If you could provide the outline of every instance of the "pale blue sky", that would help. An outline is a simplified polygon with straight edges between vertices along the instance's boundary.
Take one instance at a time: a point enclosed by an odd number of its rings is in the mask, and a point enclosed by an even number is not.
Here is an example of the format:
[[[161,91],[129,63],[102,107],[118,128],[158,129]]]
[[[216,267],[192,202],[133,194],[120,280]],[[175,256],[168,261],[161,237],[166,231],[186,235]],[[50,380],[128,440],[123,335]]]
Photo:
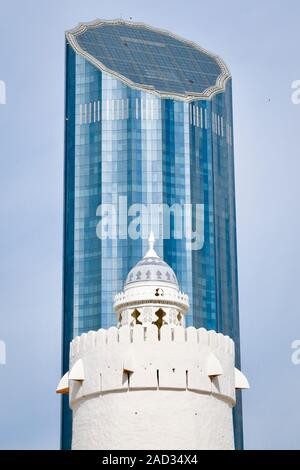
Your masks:
[[[300,4],[298,0],[205,1],[191,0],[166,2],[158,1],[114,0],[107,2],[92,0],[0,0],[0,80],[5,80],[7,87],[7,105],[0,105],[1,206],[0,261],[0,338],[7,343],[7,366],[0,366],[0,448],[21,449],[57,448],[59,444],[59,399],[54,393],[60,374],[62,252],[64,90],[64,31],[75,26],[81,21],[121,17],[141,21],[175,32],[222,56],[233,74],[236,178],[242,365],[253,387],[244,394],[244,419],[246,448],[300,448],[299,425],[300,367],[291,364],[291,341],[300,338],[299,280],[300,185],[299,134],[300,106],[293,105],[290,98],[292,81],[300,79],[299,52],[300,35],[299,28]]]

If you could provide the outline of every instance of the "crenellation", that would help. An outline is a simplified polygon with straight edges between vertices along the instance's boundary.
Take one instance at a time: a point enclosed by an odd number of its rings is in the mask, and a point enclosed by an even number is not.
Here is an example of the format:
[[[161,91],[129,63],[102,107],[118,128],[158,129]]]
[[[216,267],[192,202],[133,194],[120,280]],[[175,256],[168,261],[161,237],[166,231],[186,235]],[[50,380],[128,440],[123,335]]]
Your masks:
[[[114,326],[112,327],[110,327],[107,332],[107,344],[109,345],[118,343],[119,339],[119,337],[118,328]]]
[[[84,353],[85,349],[86,351],[87,333],[83,333],[80,338],[79,347],[79,352],[80,354]]]
[[[230,345],[231,339],[228,335],[225,335],[224,338],[224,350],[228,353],[230,353],[231,349],[231,343]]]
[[[153,342],[157,341],[169,343],[169,342],[198,344],[204,347],[209,347],[214,350],[221,350],[232,355],[234,352],[234,343],[231,338],[215,331],[202,328],[197,329],[194,327],[183,328],[182,326],[164,325],[159,329],[156,325],[152,324],[145,326],[138,324],[132,327],[125,325],[119,328],[111,327],[107,330],[101,329],[97,331],[90,331],[74,338],[70,347],[70,356],[74,357],[84,353],[86,351],[106,345],[126,344],[138,342]]]
[[[202,327],[198,329],[198,340],[199,344],[203,345],[204,346],[208,346],[209,342],[208,335],[208,331],[204,328]]]
[[[128,325],[123,325],[125,326],[120,327],[119,332],[119,342],[122,344],[130,344],[131,342],[131,330]]]
[[[159,331],[156,325],[152,324],[153,325],[149,325],[146,329],[145,327],[145,341],[149,343],[154,343],[158,342],[159,338]]]
[[[219,348],[218,347],[219,343],[218,339],[218,335],[217,335],[216,331],[212,330],[209,330],[208,333],[208,338],[209,346],[213,349]]]
[[[72,357],[77,355],[78,353],[79,355],[80,343],[81,338],[80,336],[76,336],[71,343],[71,349],[70,347],[71,355]]]
[[[141,389],[167,389],[190,390],[200,393],[212,393],[224,397],[233,403],[235,399],[233,369],[232,342],[230,338],[218,333],[192,327],[184,328],[180,326],[174,327],[165,325],[159,330],[155,324],[145,327],[140,324],[133,327],[124,326],[119,329],[112,327],[107,330],[100,329],[96,332],[91,331],[74,339],[71,345],[72,361],[73,365],[80,357],[82,359],[86,378],[81,384],[76,383],[76,393],[71,393],[70,398],[71,404],[85,396],[96,393],[103,393]],[[212,350],[222,365],[224,372],[222,376],[210,379],[206,371],[208,356]],[[157,370],[160,380],[157,384]],[[128,372],[128,368],[133,370]]]
[[[87,349],[94,348],[96,345],[96,331],[90,331],[87,333],[86,342],[86,347]]]
[[[173,329],[168,325],[163,325],[160,330],[160,341],[163,341],[167,343],[172,341],[172,331]]]
[[[132,331],[132,341],[133,343],[138,342],[144,342],[145,338],[144,329],[142,326],[143,325],[135,325],[135,326]]]
[[[173,330],[174,332],[173,341],[179,343],[187,342],[186,341],[187,339],[185,333],[185,328],[184,328],[181,326],[176,326]]]
[[[192,344],[194,344],[198,343],[198,337],[196,328],[192,326],[186,328],[186,341],[187,341]]]

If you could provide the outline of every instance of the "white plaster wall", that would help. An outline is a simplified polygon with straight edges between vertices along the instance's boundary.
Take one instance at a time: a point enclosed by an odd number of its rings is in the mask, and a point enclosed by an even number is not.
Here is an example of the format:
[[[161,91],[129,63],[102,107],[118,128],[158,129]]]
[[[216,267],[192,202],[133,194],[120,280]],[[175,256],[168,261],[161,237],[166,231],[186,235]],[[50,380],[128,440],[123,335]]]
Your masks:
[[[230,338],[221,334],[203,329],[162,326],[159,337],[156,325],[145,327],[138,325],[131,329],[126,327],[90,332],[72,341],[70,353],[70,371],[80,361],[82,368],[82,379],[70,379],[70,405],[73,411],[73,449],[233,449],[233,437],[232,408],[235,403],[234,360],[234,343]],[[209,376],[209,360],[212,354],[219,362],[222,372],[219,376]]]
[[[181,450],[206,449],[234,449],[232,414],[232,405],[213,395],[197,393],[186,390],[141,390],[135,391],[108,393],[80,399],[73,407],[73,449],[132,449],[136,450],[165,449]]]

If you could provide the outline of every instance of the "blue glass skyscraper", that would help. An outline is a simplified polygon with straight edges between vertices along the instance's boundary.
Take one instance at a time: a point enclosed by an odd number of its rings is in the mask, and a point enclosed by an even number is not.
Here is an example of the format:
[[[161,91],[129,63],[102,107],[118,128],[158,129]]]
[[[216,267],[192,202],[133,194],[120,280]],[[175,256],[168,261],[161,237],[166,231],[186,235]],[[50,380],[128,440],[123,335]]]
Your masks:
[[[203,245],[197,249],[189,249],[185,238],[176,236],[174,217],[171,217],[170,237],[164,237],[164,221],[158,224],[159,236],[157,251],[175,271],[180,285],[190,298],[190,308],[186,323],[198,327],[202,326],[228,334],[235,340],[237,366],[240,362],[237,270],[231,75],[221,59],[198,46],[173,34],[144,25],[121,20],[97,22],[81,25],[66,34],[66,107],[65,156],[63,363],[64,372],[68,370],[69,344],[73,337],[89,330],[108,327],[115,324],[115,316],[112,310],[113,296],[120,291],[128,272],[140,259],[145,251],[147,240],[129,237],[127,228],[131,220],[130,209],[136,204],[191,207],[190,225],[196,224],[194,206],[203,206]],[[111,219],[111,236],[99,236],[100,207],[116,207],[117,216]],[[71,436],[71,418],[68,403],[64,398],[62,416],[62,448],[69,448]],[[238,401],[235,411],[235,430],[236,448],[243,448],[241,397]]]

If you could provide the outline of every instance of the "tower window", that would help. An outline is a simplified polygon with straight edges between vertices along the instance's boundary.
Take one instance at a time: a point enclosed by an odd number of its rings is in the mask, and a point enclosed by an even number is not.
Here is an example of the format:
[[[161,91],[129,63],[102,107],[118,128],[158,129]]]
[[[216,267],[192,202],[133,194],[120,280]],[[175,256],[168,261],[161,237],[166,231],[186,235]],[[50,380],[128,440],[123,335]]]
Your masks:
[[[139,318],[141,314],[138,310],[134,310],[134,311],[131,316],[133,316],[131,317],[135,320],[135,324],[138,325],[142,325],[142,322],[137,318]]]
[[[161,309],[160,309],[154,314],[157,316],[157,320],[152,324],[155,324],[160,331],[160,329],[166,322],[163,319],[163,317],[167,314]]]

